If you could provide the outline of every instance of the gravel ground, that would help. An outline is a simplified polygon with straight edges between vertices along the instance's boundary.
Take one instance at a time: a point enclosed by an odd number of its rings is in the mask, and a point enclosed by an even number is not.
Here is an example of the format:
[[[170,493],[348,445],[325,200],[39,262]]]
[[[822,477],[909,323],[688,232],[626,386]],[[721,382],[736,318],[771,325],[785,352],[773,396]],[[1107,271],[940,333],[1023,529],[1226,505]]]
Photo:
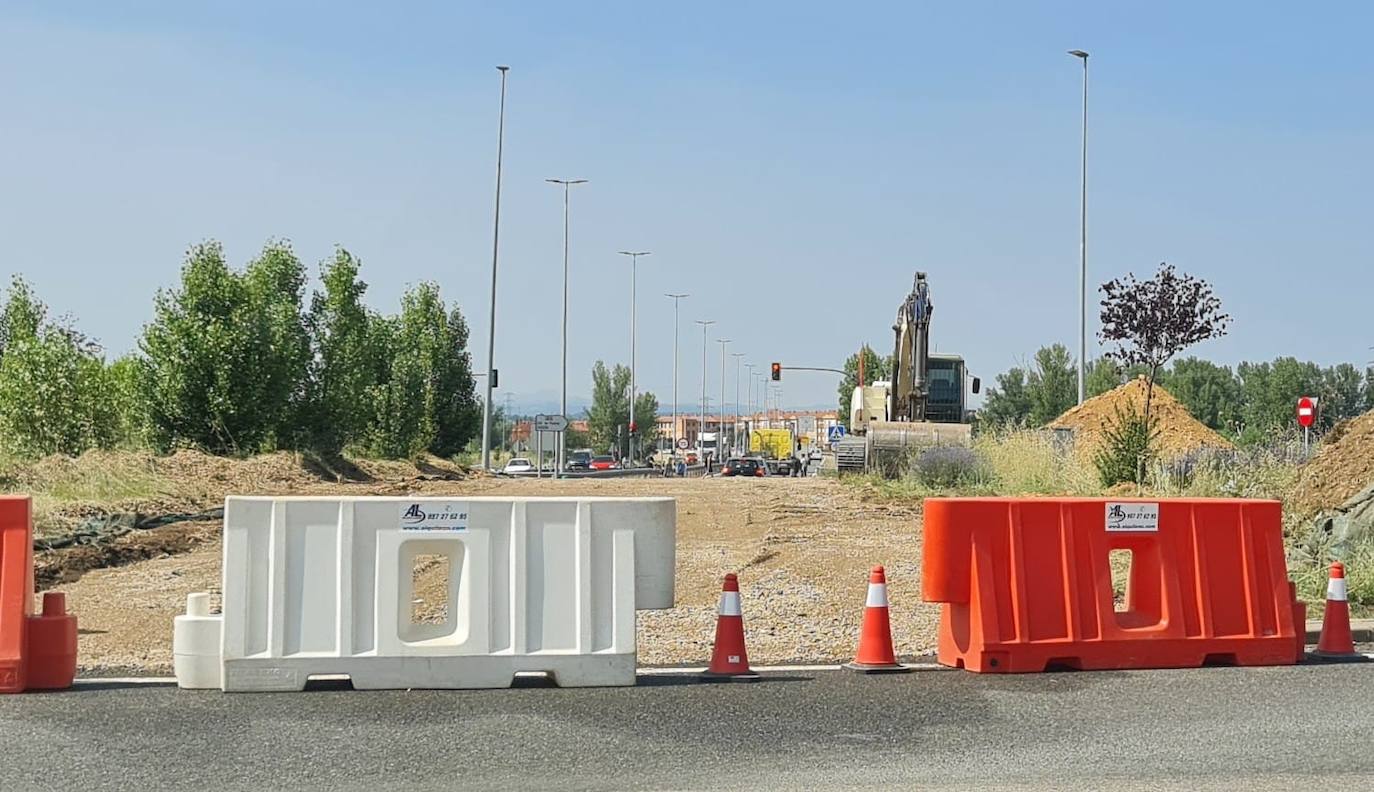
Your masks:
[[[750,658],[756,664],[837,661],[851,657],[857,640],[869,568],[880,563],[887,566],[894,638],[898,654],[911,656],[933,652],[939,608],[919,602],[919,512],[916,506],[865,503],[833,479],[614,479],[571,481],[487,479],[420,482],[413,492],[426,495],[668,495],[678,499],[676,601],[673,610],[639,612],[639,660],[642,665],[696,664],[709,659],[721,577],[731,570],[740,575]],[[186,593],[219,589],[221,544],[213,536],[189,551],[90,572],[63,587],[82,628],[80,663],[83,674],[169,674],[172,618],[183,610]],[[193,525],[159,530],[214,532],[214,526]]]

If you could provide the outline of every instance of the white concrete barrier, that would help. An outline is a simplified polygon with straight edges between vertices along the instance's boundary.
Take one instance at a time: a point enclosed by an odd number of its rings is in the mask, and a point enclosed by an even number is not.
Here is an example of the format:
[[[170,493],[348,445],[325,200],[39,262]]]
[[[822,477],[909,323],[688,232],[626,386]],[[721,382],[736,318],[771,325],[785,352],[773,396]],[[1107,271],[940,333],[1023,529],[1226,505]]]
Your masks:
[[[199,598],[174,630],[174,657],[179,686],[219,687],[226,691],[301,690],[311,676],[348,674],[355,689],[508,687],[517,671],[549,672],[561,686],[633,685],[635,677],[635,610],[672,607],[674,587],[675,502],[669,498],[397,498],[229,497],[224,511],[223,614],[208,617]]]

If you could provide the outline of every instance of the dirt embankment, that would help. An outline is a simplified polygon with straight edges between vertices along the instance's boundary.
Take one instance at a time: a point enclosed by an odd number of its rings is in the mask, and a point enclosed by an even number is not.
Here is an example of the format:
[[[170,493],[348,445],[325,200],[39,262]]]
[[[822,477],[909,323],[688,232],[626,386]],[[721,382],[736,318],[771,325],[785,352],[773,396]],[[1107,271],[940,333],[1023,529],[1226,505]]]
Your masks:
[[[1133,409],[1143,416],[1147,385],[1143,379],[1136,379],[1069,409],[1050,424],[1048,428],[1073,430],[1076,447],[1091,454],[1102,442],[1107,431],[1115,425],[1118,413]],[[1234,447],[1228,440],[1192,416],[1185,406],[1159,385],[1155,385],[1151,397],[1151,419],[1156,431],[1156,449],[1163,458],[1173,457],[1204,447],[1229,449]]]
[[[1338,507],[1367,487],[1374,485],[1374,410],[1336,426],[1324,440],[1321,448],[1303,468],[1292,501],[1298,507],[1313,511]]]

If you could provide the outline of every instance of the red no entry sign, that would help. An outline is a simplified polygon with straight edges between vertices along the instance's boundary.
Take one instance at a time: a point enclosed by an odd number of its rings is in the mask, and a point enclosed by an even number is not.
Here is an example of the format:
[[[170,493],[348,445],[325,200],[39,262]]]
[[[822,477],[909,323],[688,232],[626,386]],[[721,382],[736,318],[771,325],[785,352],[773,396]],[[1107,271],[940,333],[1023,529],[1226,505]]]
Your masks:
[[[1303,396],[1298,399],[1296,412],[1299,425],[1306,429],[1314,425],[1317,400],[1315,398]]]

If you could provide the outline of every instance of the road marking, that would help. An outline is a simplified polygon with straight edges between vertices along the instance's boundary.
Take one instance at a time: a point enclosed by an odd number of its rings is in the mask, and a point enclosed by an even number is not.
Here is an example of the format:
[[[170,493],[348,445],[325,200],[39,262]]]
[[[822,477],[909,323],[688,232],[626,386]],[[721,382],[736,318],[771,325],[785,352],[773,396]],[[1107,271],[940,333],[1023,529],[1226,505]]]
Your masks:
[[[172,686],[176,684],[175,677],[92,677],[76,679],[74,685],[78,687],[118,685],[131,686]],[[793,665],[755,666],[751,670],[761,673],[788,673],[840,671],[844,666],[837,664],[799,664]],[[704,666],[687,667],[646,667],[637,669],[637,676],[672,676],[701,674],[708,669]],[[951,671],[957,670],[925,659],[906,664],[919,671]],[[312,679],[347,679],[346,675],[312,677]],[[516,676],[540,676],[543,672],[517,672]],[[1364,658],[1374,661],[1374,653],[1361,653]],[[1306,663],[1302,665],[1322,665],[1317,663]]]
[[[842,670],[844,666],[837,664],[822,664],[806,665],[801,665],[752,666],[751,670],[761,673],[772,673],[821,672]],[[654,676],[693,675],[700,674],[706,671],[706,667],[651,667],[638,669],[637,674],[643,676]],[[921,661],[907,664],[918,670],[954,670],[929,661]]]
[[[137,686],[156,686],[175,685],[177,680],[173,677],[93,677],[75,679],[74,686],[99,686],[114,685]]]

